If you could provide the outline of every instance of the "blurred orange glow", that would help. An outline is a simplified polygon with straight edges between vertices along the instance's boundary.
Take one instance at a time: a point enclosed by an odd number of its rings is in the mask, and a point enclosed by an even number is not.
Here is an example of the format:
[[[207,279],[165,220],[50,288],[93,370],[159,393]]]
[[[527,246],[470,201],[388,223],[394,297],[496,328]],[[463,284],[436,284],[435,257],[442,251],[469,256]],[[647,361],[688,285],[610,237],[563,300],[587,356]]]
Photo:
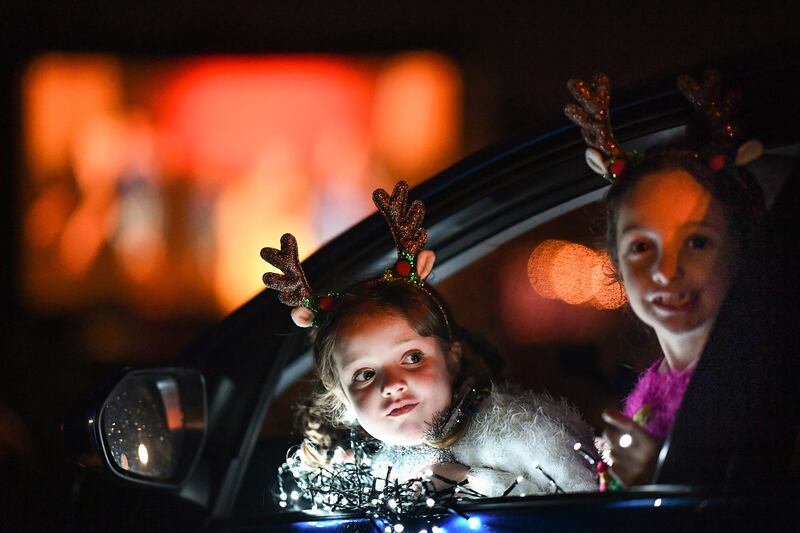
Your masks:
[[[64,227],[59,245],[61,263],[68,275],[75,276],[86,270],[99,252],[101,246],[108,230],[111,216],[108,212],[104,197],[93,204],[87,202],[74,211]]]
[[[176,140],[182,148],[166,155],[172,168],[204,180],[219,181],[248,170],[261,153],[275,144],[282,145],[291,144],[295,149],[309,150],[320,136],[329,135],[332,129],[346,127],[352,129],[362,140],[366,138],[372,93],[372,75],[353,61],[322,57],[291,57],[257,58],[217,57],[189,62],[177,72],[164,89],[158,107],[165,134]]]
[[[26,239],[35,248],[45,248],[51,245],[56,241],[71,210],[73,199],[68,188],[65,184],[59,184],[45,190],[30,206],[27,213],[25,223]]]
[[[501,335],[520,343],[543,343],[558,342],[579,343],[594,340],[608,325],[608,321],[613,319],[612,313],[604,313],[591,305],[569,305],[556,297],[550,298],[544,297],[531,288],[531,281],[525,267],[526,263],[530,263],[531,253],[529,249],[521,246],[510,259],[499,263],[495,277],[498,289],[497,300],[500,304],[496,327],[502,331]],[[535,358],[535,352],[530,355]]]
[[[167,429],[170,431],[175,431],[183,429],[184,421],[183,411],[179,403],[175,402],[165,402],[167,422]]]
[[[551,261],[550,279],[554,291],[559,299],[571,304],[583,304],[593,297],[592,285],[592,276],[596,255],[592,250],[584,246],[576,244],[565,244],[556,251]]]
[[[546,240],[535,248],[528,261],[528,278],[531,285],[543,298],[556,299],[575,305],[588,303],[595,307],[603,309],[614,309],[624,304],[626,300],[622,286],[611,277],[613,270],[609,257],[605,252],[596,252],[585,246],[567,241],[553,240]]]
[[[460,143],[460,125],[461,90],[460,77],[455,67],[442,56],[429,53],[418,53],[401,57],[387,64],[377,82],[374,113],[375,140],[378,150],[393,175],[404,176],[426,175],[433,172],[452,159]]]
[[[76,131],[84,127],[86,122],[96,116],[111,112],[119,106],[122,94],[121,66],[118,60],[108,56],[45,55],[31,63],[23,80],[24,91],[25,143],[27,164],[34,179],[45,179],[49,174],[58,173],[68,164],[72,141]]]
[[[170,62],[128,63],[107,56],[45,55],[32,61],[23,79],[26,168],[25,245],[22,269],[30,305],[51,308],[91,305],[98,301],[133,303],[145,313],[190,313],[213,306],[226,313],[263,289],[260,276],[269,268],[258,255],[262,246],[275,246],[284,231],[296,234],[303,257],[374,210],[369,197],[374,187],[389,187],[400,177],[415,183],[458,158],[461,140],[461,83],[459,71],[447,58],[431,53],[411,53],[384,59],[355,59],[330,56],[214,56]]]

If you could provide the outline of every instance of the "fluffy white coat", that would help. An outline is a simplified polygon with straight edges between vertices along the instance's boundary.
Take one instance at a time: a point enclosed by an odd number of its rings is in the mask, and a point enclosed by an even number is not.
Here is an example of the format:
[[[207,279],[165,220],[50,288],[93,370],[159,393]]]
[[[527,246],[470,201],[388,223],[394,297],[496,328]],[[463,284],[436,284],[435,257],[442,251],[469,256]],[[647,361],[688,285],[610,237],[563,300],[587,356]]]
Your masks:
[[[512,391],[495,386],[483,401],[464,434],[451,448],[455,461],[469,467],[468,481],[471,489],[489,497],[502,496],[517,479],[522,478],[509,495],[554,493],[556,489],[553,481],[566,492],[596,491],[597,485],[595,470],[573,449],[577,442],[590,450],[593,446],[593,432],[574,408],[562,400],[556,400],[545,394],[538,394],[528,391]],[[430,448],[424,446],[409,448],[384,446],[376,457],[376,462],[393,465],[393,474],[402,480],[417,477],[426,466],[437,461]]]

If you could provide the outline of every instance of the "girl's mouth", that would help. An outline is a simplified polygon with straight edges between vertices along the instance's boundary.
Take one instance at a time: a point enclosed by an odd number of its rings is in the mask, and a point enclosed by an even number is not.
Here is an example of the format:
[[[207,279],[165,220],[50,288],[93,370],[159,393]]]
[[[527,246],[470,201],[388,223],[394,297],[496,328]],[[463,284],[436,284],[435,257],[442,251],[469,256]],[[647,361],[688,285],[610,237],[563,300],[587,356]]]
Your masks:
[[[402,406],[396,408],[390,411],[386,416],[399,416],[407,413],[413,410],[419,403],[409,403]]]
[[[653,306],[662,311],[670,313],[679,313],[688,311],[692,309],[697,301],[697,294],[693,292],[677,292],[675,293],[661,293],[655,296],[652,300]]]

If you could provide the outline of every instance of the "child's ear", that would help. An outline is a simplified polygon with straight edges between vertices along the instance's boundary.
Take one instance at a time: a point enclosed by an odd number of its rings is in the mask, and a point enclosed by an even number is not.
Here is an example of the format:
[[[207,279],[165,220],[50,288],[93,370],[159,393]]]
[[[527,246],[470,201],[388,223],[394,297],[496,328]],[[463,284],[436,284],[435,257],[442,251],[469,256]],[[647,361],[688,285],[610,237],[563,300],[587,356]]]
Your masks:
[[[299,327],[305,328],[310,327],[313,325],[314,316],[312,311],[305,307],[300,306],[294,307],[291,311],[291,317],[294,323]]]
[[[422,280],[425,280],[429,275],[433,269],[435,261],[435,253],[431,250],[423,250],[416,256],[416,265],[417,273]]]

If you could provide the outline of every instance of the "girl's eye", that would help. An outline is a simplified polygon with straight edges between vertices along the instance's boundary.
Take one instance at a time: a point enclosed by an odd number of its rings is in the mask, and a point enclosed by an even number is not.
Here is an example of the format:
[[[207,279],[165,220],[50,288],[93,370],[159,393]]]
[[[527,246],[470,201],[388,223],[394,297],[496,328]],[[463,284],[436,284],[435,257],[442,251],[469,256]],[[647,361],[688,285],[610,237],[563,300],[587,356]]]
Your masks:
[[[690,237],[687,241],[687,243],[690,248],[700,250],[704,249],[708,247],[710,243],[708,238],[704,236],[697,235]]]
[[[413,351],[406,354],[404,358],[403,362],[407,364],[416,364],[421,362],[423,358],[422,352],[418,351]]]
[[[370,369],[363,369],[365,370],[360,370],[355,373],[352,378],[354,382],[358,382],[363,383],[371,380],[375,375],[375,371]]]
[[[645,252],[650,249],[650,245],[648,242],[641,240],[636,240],[631,242],[628,249],[630,254],[640,254]]]

